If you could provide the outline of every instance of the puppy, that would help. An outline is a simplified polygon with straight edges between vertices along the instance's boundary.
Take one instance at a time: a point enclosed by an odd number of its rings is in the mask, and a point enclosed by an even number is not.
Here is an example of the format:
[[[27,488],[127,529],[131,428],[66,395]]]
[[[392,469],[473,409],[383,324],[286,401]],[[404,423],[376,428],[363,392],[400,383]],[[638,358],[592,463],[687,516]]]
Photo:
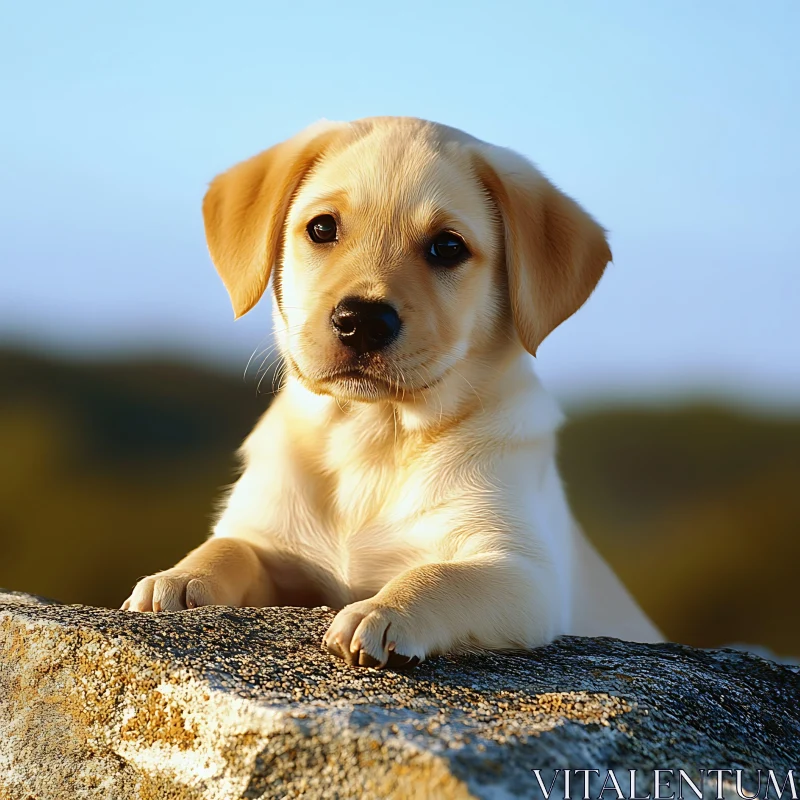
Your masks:
[[[525,158],[448,127],[412,118],[372,118],[349,123],[322,122],[223,173],[210,184],[203,206],[208,248],[239,318],[257,303],[272,276],[275,334],[287,368],[283,389],[241,448],[244,469],[210,538],[173,568],[140,581],[122,608],[138,611],[176,610],[214,604],[237,606],[329,606],[340,609],[324,637],[324,647],[355,666],[410,665],[444,652],[533,648],[564,634],[609,636],[657,642],[661,636],[577,527],[568,508],[555,463],[555,434],[562,416],[533,373],[531,358],[544,338],[586,301],[612,257],[603,230],[577,203],[559,191]]]

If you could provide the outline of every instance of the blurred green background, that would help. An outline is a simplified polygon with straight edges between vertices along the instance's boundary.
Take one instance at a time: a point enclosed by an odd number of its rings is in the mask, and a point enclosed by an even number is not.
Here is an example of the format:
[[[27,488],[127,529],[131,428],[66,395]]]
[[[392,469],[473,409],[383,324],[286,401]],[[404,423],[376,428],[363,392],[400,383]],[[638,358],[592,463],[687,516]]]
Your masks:
[[[116,607],[139,576],[170,566],[206,536],[220,488],[233,480],[234,451],[270,400],[271,375],[249,377],[163,360],[66,360],[10,349],[0,352],[0,584],[64,601]],[[740,642],[765,646],[780,656],[800,657],[797,582],[800,553],[800,418],[758,415],[696,403],[662,409],[645,406],[571,409],[561,440],[560,461],[571,504],[587,532],[645,608],[671,639],[699,646],[715,646]]]

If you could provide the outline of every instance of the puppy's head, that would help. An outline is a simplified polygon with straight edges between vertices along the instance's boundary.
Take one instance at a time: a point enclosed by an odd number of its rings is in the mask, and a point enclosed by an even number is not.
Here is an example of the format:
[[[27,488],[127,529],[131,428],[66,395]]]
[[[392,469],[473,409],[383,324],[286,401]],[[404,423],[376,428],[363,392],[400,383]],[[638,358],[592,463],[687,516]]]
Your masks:
[[[358,400],[413,397],[438,384],[463,361],[520,343],[532,354],[547,335],[586,301],[611,257],[602,229],[581,207],[550,184],[528,161],[508,150],[491,146],[446,126],[408,118],[374,118],[351,123],[321,123],[215,178],[203,202],[209,253],[230,294],[237,317],[247,312],[262,296],[272,272],[279,343],[290,368],[312,391]]]

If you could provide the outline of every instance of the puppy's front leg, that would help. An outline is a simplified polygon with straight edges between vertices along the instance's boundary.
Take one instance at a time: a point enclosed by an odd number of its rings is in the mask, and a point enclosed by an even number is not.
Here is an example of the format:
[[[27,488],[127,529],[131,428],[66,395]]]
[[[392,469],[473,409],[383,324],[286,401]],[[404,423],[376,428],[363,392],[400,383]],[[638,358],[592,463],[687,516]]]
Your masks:
[[[372,598],[351,604],[339,612],[324,637],[324,647],[354,665],[375,667],[412,665],[421,662],[428,655],[471,649],[525,649],[548,643],[562,631],[565,612],[558,600],[553,571],[543,564],[521,555],[498,554],[478,556],[459,561],[429,564],[411,569],[391,581]]]
[[[252,606],[264,606],[272,604],[275,598],[274,586],[266,568],[253,545],[241,539],[230,537],[212,537],[181,560],[175,567],[140,580],[129,597],[122,606],[123,610],[146,611],[179,610],[207,605]]]

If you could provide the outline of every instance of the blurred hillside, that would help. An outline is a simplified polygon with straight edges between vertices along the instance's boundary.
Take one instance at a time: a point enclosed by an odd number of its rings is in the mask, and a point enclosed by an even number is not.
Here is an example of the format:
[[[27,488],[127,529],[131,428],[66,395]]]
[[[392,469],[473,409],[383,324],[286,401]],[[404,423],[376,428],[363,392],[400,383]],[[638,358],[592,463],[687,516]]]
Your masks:
[[[0,585],[69,601],[117,607],[138,577],[171,565],[206,537],[219,489],[234,478],[234,451],[269,402],[270,375],[262,383],[262,395],[256,392],[256,380],[163,361],[86,362],[55,360],[6,349],[0,357]],[[689,406],[667,410],[628,408],[574,413],[561,438],[561,465],[573,508],[589,534],[639,600],[670,638],[699,646],[744,642],[764,645],[780,655],[800,657],[800,603],[795,586],[800,562],[800,418],[757,417],[720,408]]]

